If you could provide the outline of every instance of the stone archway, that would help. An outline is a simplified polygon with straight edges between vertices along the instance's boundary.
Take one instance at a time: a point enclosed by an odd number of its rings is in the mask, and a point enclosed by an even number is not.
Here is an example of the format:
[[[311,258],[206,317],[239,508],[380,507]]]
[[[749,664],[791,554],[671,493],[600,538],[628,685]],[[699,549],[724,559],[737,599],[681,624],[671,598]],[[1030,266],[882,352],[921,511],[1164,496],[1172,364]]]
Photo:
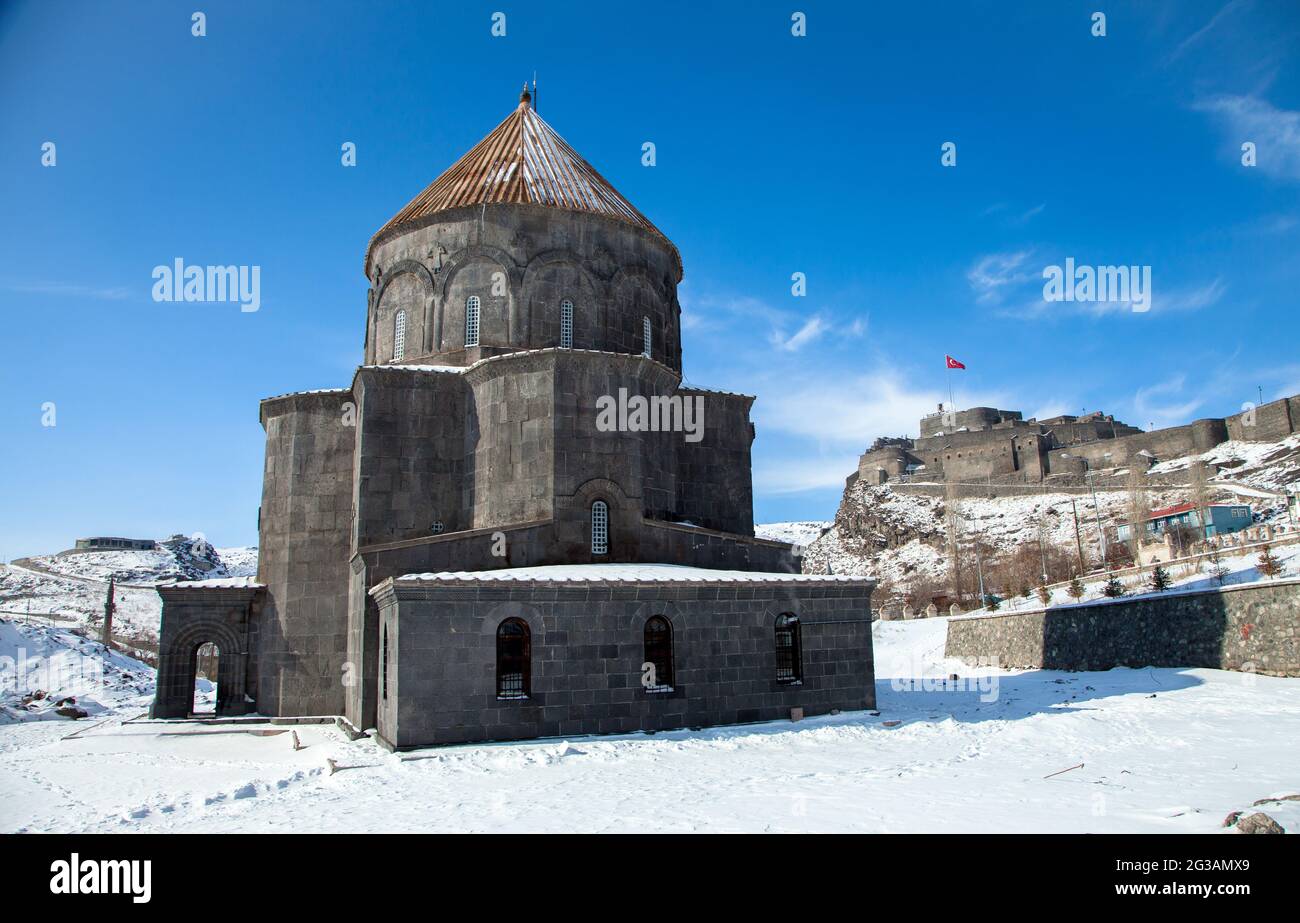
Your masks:
[[[210,643],[218,649],[215,707],[211,715],[217,717],[247,713],[250,709],[246,698],[249,654],[246,640],[253,603],[261,591],[261,587],[189,587],[180,584],[157,588],[164,600],[155,699],[150,715],[155,718],[186,718],[192,714],[195,684],[200,649]]]

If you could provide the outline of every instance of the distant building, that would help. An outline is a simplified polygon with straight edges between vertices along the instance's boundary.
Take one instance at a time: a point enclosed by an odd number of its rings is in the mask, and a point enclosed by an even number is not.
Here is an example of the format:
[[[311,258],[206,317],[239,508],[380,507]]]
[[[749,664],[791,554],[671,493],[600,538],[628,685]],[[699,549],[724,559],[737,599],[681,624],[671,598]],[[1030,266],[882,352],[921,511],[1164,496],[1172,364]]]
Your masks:
[[[153,539],[139,539],[99,536],[101,537],[77,538],[74,550],[83,551],[144,550],[156,550],[157,544]]]
[[[1203,529],[1205,537],[1228,534],[1247,528],[1252,524],[1252,515],[1249,507],[1245,505],[1213,504],[1204,508],[1204,524],[1202,524],[1202,510],[1198,510],[1191,502],[1152,511],[1145,523],[1147,536],[1151,538],[1161,538],[1172,528]],[[1130,525],[1122,522],[1116,529],[1117,540],[1125,542],[1130,540]]]
[[[1225,418],[1206,418],[1181,426],[1144,431],[1097,410],[1086,414],[1024,419],[1020,411],[978,406],[961,411],[940,407],[919,421],[919,436],[878,438],[860,458],[857,471],[849,480],[878,485],[893,481],[958,482],[989,484],[1037,484],[1059,478],[1078,481],[1090,471],[1137,467],[1143,471],[1163,461],[1206,452],[1229,440],[1257,442],[1278,441],[1300,430],[1300,396],[1295,394]]]

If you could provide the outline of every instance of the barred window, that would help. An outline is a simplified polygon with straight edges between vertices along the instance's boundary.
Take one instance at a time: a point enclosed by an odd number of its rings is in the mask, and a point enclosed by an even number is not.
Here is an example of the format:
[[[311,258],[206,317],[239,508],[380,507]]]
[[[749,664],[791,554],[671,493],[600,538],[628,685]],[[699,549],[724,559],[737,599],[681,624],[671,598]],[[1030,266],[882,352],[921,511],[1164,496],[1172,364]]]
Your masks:
[[[406,314],[404,310],[399,310],[395,316],[394,325],[394,337],[393,354],[392,358],[394,362],[401,361],[404,357],[404,348],[406,332]]]
[[[609,523],[608,504],[602,500],[596,500],[591,506],[591,552],[595,555],[603,555],[608,553]]]
[[[480,308],[480,301],[478,296],[470,296],[466,301],[465,323],[465,347],[479,346]]]
[[[779,683],[800,683],[802,678],[800,624],[796,615],[782,614],[776,621],[775,634],[776,678]]]
[[[560,307],[560,347],[565,348],[573,348],[573,337],[574,307],[572,302],[568,300],[563,300]]]
[[[643,672],[646,668],[644,664],[651,664],[654,670],[648,674],[649,683],[645,686],[647,692],[668,692],[673,690],[673,647],[672,628],[667,619],[661,616],[654,616],[647,621],[644,630],[644,649]]]
[[[530,681],[531,649],[529,628],[522,619],[510,618],[501,623],[497,632],[497,697],[501,699],[524,699],[530,696]]]
[[[646,357],[651,357],[651,331],[652,333],[651,321],[648,316],[644,316],[642,325],[643,341],[643,346],[642,355]]]

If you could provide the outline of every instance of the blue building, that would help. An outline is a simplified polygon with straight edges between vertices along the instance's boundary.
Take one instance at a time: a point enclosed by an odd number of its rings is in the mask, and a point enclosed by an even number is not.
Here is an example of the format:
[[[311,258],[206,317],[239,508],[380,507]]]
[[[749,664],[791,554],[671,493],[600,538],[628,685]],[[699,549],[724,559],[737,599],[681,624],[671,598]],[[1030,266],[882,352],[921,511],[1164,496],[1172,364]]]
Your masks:
[[[1161,539],[1171,528],[1202,529],[1205,538],[1237,532],[1250,526],[1253,520],[1250,508],[1244,505],[1213,504],[1201,509],[1190,502],[1153,511],[1146,519],[1145,528],[1147,539]],[[1117,537],[1121,542],[1130,540],[1130,524],[1123,523],[1117,526]]]

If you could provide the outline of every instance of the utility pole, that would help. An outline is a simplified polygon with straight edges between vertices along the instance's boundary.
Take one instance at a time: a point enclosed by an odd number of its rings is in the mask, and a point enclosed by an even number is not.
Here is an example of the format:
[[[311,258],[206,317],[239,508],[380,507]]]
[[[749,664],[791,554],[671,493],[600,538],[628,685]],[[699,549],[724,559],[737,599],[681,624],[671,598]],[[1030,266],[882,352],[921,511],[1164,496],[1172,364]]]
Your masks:
[[[1076,538],[1076,543],[1078,554],[1080,571],[1079,571],[1081,577],[1086,573],[1086,568],[1082,546],[1076,499],[1072,495],[1071,500],[1074,519]]]
[[[114,592],[114,577],[110,574],[107,598],[105,604],[101,643],[108,649],[112,649],[112,622],[115,609]]]

